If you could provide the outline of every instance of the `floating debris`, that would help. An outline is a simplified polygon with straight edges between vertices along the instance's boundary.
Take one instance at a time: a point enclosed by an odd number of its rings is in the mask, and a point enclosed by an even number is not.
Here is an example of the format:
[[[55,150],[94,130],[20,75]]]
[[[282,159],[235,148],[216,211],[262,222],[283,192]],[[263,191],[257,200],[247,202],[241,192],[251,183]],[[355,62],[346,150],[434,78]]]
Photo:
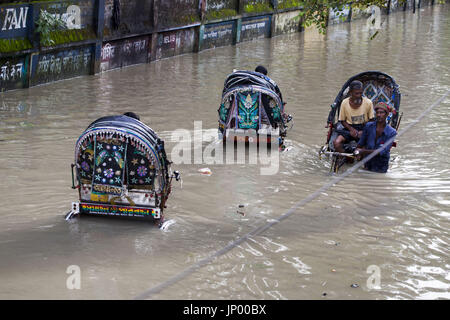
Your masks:
[[[357,284],[351,284],[351,287],[353,288],[357,288],[360,286]]]
[[[245,212],[243,211],[245,207],[245,205],[243,204],[239,204],[238,206],[237,213],[243,216],[245,216]]]
[[[207,168],[202,168],[198,170],[201,174],[208,175],[209,177],[212,173],[211,169]]]
[[[321,295],[323,296],[327,296],[327,293],[325,292]]]

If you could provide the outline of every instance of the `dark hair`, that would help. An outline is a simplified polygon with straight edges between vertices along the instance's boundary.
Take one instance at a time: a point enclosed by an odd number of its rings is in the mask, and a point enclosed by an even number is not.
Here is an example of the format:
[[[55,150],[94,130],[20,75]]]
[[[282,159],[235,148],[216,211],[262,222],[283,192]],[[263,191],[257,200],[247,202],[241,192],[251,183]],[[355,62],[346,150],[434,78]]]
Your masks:
[[[266,68],[264,66],[260,65],[258,65],[255,69],[255,71],[261,73],[265,75],[267,75],[267,73],[268,73]]]
[[[140,120],[140,118],[136,113],[132,112],[127,112],[122,115],[124,115],[135,119]]]
[[[355,89],[363,89],[363,83],[361,81],[355,80],[351,82],[349,86],[349,91],[351,91]]]

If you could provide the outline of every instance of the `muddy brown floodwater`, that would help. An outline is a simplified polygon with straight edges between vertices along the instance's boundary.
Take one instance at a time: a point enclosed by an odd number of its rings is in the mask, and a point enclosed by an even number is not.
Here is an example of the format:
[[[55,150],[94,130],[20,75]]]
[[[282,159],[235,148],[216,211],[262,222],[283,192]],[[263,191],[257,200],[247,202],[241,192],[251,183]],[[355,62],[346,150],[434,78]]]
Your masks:
[[[401,127],[411,123],[424,109],[450,89],[450,5],[438,5],[418,10],[394,13],[384,19],[382,30],[371,42],[363,20],[331,27],[325,38],[311,31],[258,40],[130,67],[96,75],[0,94],[0,299],[129,299],[162,282],[255,228],[284,213],[293,205],[329,181],[329,162],[318,160],[317,151],[326,139],[325,124],[330,105],[344,82],[352,75],[367,70],[379,70],[392,75],[401,87],[403,117]],[[450,223],[450,128],[449,123],[450,101],[448,97],[420,123],[403,135],[392,152],[390,168],[388,174],[372,174],[359,170],[284,221],[237,247],[186,278],[152,297],[156,299],[393,299],[450,298]],[[101,116],[134,111],[164,139],[169,158],[175,144],[172,135],[176,129],[194,130],[194,121],[201,121],[204,132],[217,129],[217,111],[224,79],[234,69],[252,69],[259,64],[267,65],[270,75],[279,85],[295,122],[287,140],[290,151],[281,154],[278,174],[262,176],[257,165],[223,165],[183,164],[171,166],[182,172],[183,184],[175,183],[166,211],[166,219],[176,221],[165,232],[145,222],[89,217],[64,221],[64,215],[78,195],[71,187],[70,165],[73,161],[75,141],[89,123]],[[77,265],[81,272],[81,289],[69,290],[66,285],[68,266]],[[379,270],[379,289],[368,286],[374,267]],[[212,169],[212,176],[201,175],[198,170],[205,167]]]

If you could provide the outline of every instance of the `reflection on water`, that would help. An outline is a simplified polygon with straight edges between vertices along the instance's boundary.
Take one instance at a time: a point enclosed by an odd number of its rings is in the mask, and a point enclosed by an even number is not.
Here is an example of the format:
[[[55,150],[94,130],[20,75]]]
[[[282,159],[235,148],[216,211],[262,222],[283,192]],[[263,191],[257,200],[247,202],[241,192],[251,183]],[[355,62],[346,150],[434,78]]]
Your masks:
[[[380,70],[392,75],[401,86],[403,119],[402,126],[407,125],[450,87],[450,26],[447,22],[450,6],[425,7],[417,12],[399,12],[385,18],[382,32],[370,42],[362,21],[332,26],[325,39],[311,32],[280,36],[173,58],[105,73],[2,94],[0,98],[0,195],[2,202],[0,213],[0,298],[78,299],[131,298],[158,284],[255,228],[286,212],[293,204],[311,194],[329,180],[329,163],[318,159],[317,152],[326,138],[325,123],[329,108],[341,86],[350,76],[365,70]],[[450,102],[449,98],[401,138],[393,153],[388,174],[373,174],[360,170],[301,209],[288,219],[227,253],[194,274],[157,295],[157,299],[369,299],[450,298],[449,223],[450,164],[448,157],[450,134],[448,123]],[[278,175],[261,176],[257,165],[208,165],[213,174],[208,176],[198,173],[203,164],[173,165],[182,172],[183,185],[175,184],[168,202],[167,218],[177,222],[162,232],[150,223],[85,217],[67,222],[62,219],[77,195],[71,188],[70,164],[73,160],[75,141],[88,124],[100,116],[134,111],[165,139],[168,155],[177,142],[170,139],[176,129],[194,130],[194,121],[201,121],[205,131],[217,128],[217,110],[224,79],[234,69],[252,69],[259,64],[266,65],[272,78],[279,84],[295,123],[286,140],[290,151],[281,154]],[[66,289],[67,267],[77,264],[81,270],[81,290]],[[380,267],[380,289],[368,289],[367,284],[371,264]],[[239,205],[243,205],[243,214],[238,212]]]

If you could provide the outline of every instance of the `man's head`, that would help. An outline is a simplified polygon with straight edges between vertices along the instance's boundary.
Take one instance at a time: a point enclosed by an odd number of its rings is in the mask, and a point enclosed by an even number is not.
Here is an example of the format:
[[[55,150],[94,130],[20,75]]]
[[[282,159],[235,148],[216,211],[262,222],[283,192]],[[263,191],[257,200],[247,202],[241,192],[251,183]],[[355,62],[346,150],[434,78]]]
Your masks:
[[[374,108],[376,113],[376,118],[378,122],[385,122],[387,117],[389,114],[391,109],[386,103],[382,102],[378,102],[375,106]]]
[[[140,118],[136,113],[132,112],[128,112],[124,113],[124,115],[135,119],[140,120]]]
[[[357,80],[355,80],[351,82],[349,86],[349,91],[350,97],[354,103],[359,104],[362,102],[363,86],[362,82]]]
[[[265,75],[267,75],[267,73],[268,73],[266,68],[264,66],[260,65],[258,65],[255,69],[255,71],[261,73]]]

